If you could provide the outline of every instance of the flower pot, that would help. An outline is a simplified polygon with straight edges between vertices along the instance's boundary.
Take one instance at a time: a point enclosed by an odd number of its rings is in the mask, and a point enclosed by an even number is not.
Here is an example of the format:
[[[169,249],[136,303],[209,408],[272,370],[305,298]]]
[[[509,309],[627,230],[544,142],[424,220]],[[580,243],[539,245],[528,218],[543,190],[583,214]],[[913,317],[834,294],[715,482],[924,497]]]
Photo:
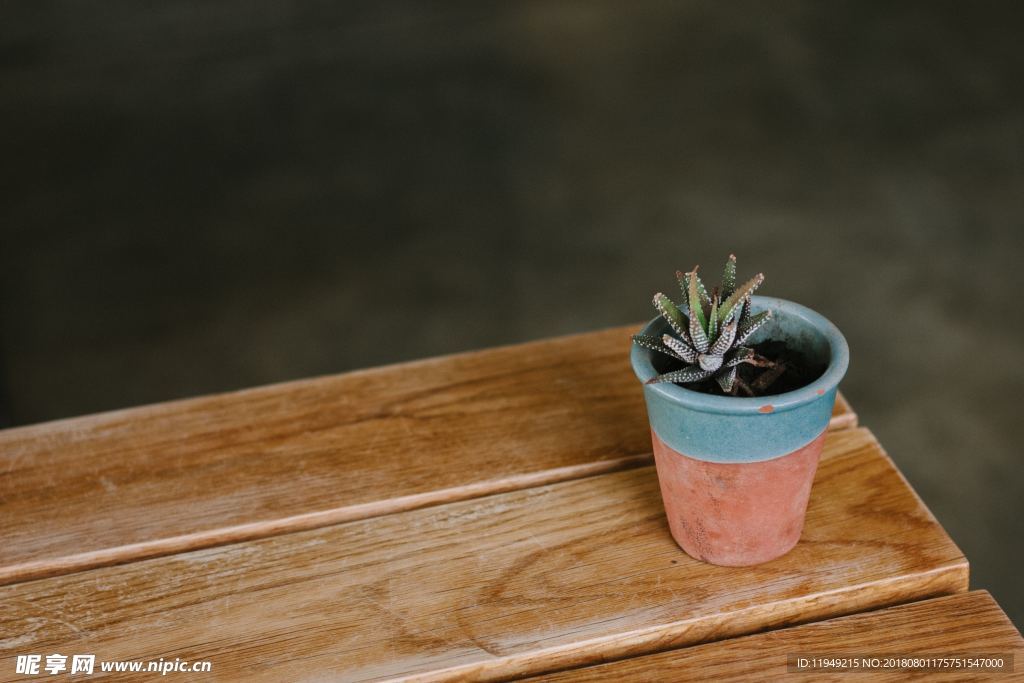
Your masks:
[[[672,383],[645,384],[660,372],[654,365],[663,361],[656,352],[634,345],[630,356],[634,372],[644,385],[657,471],[671,534],[684,551],[696,559],[717,565],[744,566],[766,562],[784,555],[796,545],[802,531],[807,504],[838,386],[848,366],[848,346],[838,328],[813,310],[783,299],[753,296],[752,311],[773,310],[773,317],[747,342],[752,345],[767,339],[785,340],[788,346],[802,352],[811,361],[826,367],[823,374],[808,385],[785,393],[760,397],[737,397],[703,394]],[[670,331],[663,318],[655,318],[644,328],[643,334],[659,336]]]

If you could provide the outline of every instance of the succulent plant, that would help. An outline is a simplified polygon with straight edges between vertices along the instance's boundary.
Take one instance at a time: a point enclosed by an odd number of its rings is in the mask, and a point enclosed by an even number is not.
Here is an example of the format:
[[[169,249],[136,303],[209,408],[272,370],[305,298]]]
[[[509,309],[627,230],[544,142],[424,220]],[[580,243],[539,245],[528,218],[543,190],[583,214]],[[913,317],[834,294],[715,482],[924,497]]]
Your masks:
[[[688,273],[676,272],[685,304],[680,307],[662,293],[654,294],[653,304],[675,334],[665,334],[660,338],[647,335],[635,335],[632,340],[640,346],[659,352],[684,363],[685,367],[667,372],[650,379],[648,383],[672,382],[683,384],[695,383],[714,378],[724,394],[732,394],[737,380],[738,365],[745,363],[761,366],[772,365],[743,343],[771,318],[771,310],[752,315],[750,296],[764,280],[761,272],[741,285],[736,286],[736,258],[731,254],[726,263],[721,285],[709,294],[698,275],[698,266]]]

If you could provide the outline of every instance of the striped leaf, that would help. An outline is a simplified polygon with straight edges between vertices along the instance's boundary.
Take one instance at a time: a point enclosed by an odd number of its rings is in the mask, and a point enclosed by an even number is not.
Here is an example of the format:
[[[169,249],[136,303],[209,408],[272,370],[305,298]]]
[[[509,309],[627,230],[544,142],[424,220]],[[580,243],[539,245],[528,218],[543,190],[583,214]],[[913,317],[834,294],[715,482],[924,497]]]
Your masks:
[[[745,315],[749,314],[750,304],[748,299],[741,300],[734,309],[734,311],[731,315],[732,320],[737,321],[738,327],[742,325]]]
[[[722,391],[727,394],[731,394],[735,380],[736,380],[738,368],[734,366],[729,368],[726,371],[718,373],[715,378]]]
[[[752,348],[746,347],[738,346],[728,355],[723,367],[733,367],[753,359],[756,355]]]
[[[734,319],[724,326],[720,335],[708,349],[708,354],[717,355],[722,355],[732,347],[735,341],[737,329],[737,324]]]
[[[652,384],[669,382],[676,383],[690,383],[700,381],[711,377],[713,373],[708,371],[703,370],[696,366],[685,368],[684,369],[663,374],[648,380],[646,384]]]
[[[741,325],[736,334],[735,345],[743,344],[750,336],[771,319],[771,311],[767,310],[755,315],[747,317]]]
[[[707,351],[709,343],[706,333],[707,327],[707,318],[704,313],[698,285],[699,281],[696,273],[697,265],[688,275],[688,299],[690,311],[689,338],[696,350],[702,353]]]
[[[723,320],[733,314],[733,309],[754,292],[764,279],[763,274],[759,273],[739,287],[727,298],[719,308],[719,316]]]
[[[638,334],[632,337],[632,341],[639,346],[655,351],[659,352],[684,362],[691,362],[671,349],[663,344],[661,340],[656,337]]]
[[[730,254],[725,265],[723,274],[721,296],[727,298],[733,293],[736,287],[736,258],[734,254]]]
[[[759,367],[774,367],[775,363],[763,357],[758,355],[750,347],[737,347],[736,351],[729,355],[723,367],[732,367],[744,363]]]
[[[692,364],[697,362],[698,354],[690,345],[667,334],[662,337],[661,341],[665,346],[669,348],[680,358],[686,362]]]
[[[691,316],[689,328],[689,338],[694,348],[701,353],[707,353],[709,346],[709,341],[699,321],[696,316]]]
[[[685,337],[689,321],[686,316],[682,313],[678,306],[662,293],[654,294],[653,305],[678,335]]]
[[[713,342],[717,339],[718,333],[719,321],[718,317],[719,297],[717,290],[713,295],[710,313],[708,318],[707,335],[709,342]]]
[[[711,300],[703,283],[698,276],[694,275],[696,283],[699,299],[701,303],[701,307],[706,316],[710,306]],[[676,275],[682,294],[684,300],[689,306],[689,292],[691,272],[684,273],[677,270]]]

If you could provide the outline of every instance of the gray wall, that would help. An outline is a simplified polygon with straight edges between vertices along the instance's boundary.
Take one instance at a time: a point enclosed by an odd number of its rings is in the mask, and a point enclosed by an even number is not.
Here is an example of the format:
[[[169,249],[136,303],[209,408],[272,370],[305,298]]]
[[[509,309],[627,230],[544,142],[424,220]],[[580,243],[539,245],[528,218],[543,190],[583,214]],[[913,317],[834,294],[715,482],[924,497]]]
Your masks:
[[[990,589],[1018,624],[1024,622],[1024,591],[1016,579],[1022,558],[1024,481],[1017,463],[1024,423],[1015,413],[1022,388],[1020,290],[1024,249],[1024,65],[1020,3],[698,2],[339,3],[268,0],[55,2],[6,2],[0,30],[0,406],[7,424],[18,424],[624,323],[648,317],[650,293],[673,286],[673,270],[701,263],[714,270],[730,250],[739,254],[741,273],[766,272],[764,292],[805,302],[838,322],[850,340],[854,360],[843,390],[971,560],[974,585]]]

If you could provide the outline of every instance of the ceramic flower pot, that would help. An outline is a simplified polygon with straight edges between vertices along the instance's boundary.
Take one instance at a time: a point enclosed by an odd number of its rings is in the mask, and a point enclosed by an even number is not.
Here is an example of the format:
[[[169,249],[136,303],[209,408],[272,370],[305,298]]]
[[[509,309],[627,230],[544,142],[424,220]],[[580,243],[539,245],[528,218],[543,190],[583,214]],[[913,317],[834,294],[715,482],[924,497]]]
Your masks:
[[[671,532],[677,543],[692,557],[715,565],[744,566],[766,562],[784,555],[796,545],[802,532],[808,499],[839,384],[848,366],[848,346],[838,328],[813,310],[783,299],[753,296],[753,312],[772,309],[774,317],[747,342],[751,345],[767,339],[784,340],[813,362],[825,366],[824,373],[813,382],[794,391],[762,397],[735,397],[704,394],[670,383],[644,384],[658,478]],[[635,374],[643,383],[660,373],[661,354],[634,345],[630,357]],[[670,331],[663,318],[655,318],[644,328],[643,334],[659,336]]]

